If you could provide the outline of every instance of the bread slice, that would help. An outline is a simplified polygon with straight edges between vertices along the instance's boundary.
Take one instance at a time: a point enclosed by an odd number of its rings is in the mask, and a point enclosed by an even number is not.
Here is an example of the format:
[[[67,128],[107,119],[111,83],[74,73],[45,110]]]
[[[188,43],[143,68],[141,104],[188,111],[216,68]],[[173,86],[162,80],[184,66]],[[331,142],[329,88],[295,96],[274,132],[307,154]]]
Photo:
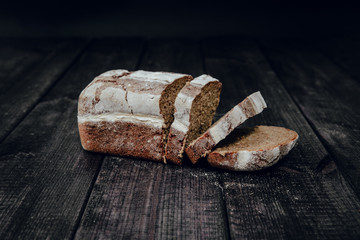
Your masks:
[[[251,171],[260,170],[273,165],[280,159],[289,153],[289,152],[294,146],[298,138],[298,134],[295,132],[286,128],[270,126],[256,126],[256,127],[241,129],[237,128],[212,151],[208,155],[207,159],[210,164],[215,167],[238,171]]]
[[[229,134],[238,126],[244,122],[248,119],[260,113],[267,107],[265,102],[260,92],[255,92],[249,96],[244,100],[233,108],[215,123],[203,134],[191,143],[185,150],[187,155],[194,164],[200,159],[198,158],[204,157],[211,152],[212,148]]]
[[[214,115],[219,103],[222,84],[216,79],[208,75],[201,75],[185,85],[183,89],[179,93],[175,101],[175,111],[174,115],[175,119],[171,126],[166,149],[166,159],[176,164],[182,164],[184,148],[191,142],[207,130],[211,126]]]
[[[80,94],[78,106],[78,122],[81,142],[84,149],[91,151],[143,158],[159,161],[164,161],[165,145],[170,127],[174,118],[174,104],[176,97],[185,84],[193,78],[190,75],[164,72],[152,72],[139,70],[131,73],[125,70],[112,70],[98,76]]]

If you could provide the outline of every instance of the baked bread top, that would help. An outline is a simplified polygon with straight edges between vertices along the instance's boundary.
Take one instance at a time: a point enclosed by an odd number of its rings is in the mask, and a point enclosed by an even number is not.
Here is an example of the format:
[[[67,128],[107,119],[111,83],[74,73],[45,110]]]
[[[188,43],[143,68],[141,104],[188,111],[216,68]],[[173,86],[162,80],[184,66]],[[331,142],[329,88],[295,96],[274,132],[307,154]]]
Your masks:
[[[169,109],[171,116],[174,110],[173,106],[178,90],[179,92],[186,82],[192,80],[191,76],[184,74],[161,72],[152,72],[140,70],[131,73],[126,70],[111,70],[96,77],[80,94],[79,101],[78,116],[89,114],[94,115],[106,113],[125,113],[145,115],[162,116],[166,120]]]

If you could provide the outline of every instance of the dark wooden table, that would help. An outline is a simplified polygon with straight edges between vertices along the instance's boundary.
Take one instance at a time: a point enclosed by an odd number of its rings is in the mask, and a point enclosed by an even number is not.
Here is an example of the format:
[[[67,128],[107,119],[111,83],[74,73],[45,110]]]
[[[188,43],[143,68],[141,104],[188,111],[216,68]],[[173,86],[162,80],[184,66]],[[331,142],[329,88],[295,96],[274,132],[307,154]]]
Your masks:
[[[264,39],[254,40],[238,37],[204,39],[147,39],[135,38],[107,39],[0,39],[0,239],[302,239],[360,239],[360,59],[360,38],[338,38],[312,41]],[[187,73],[196,76],[207,73],[223,81],[221,102],[216,115],[216,119],[254,91],[260,90],[269,106],[262,114],[246,122],[248,126],[259,124],[282,126],[298,131],[300,137],[299,142],[289,155],[271,168],[258,172],[233,172],[214,169],[204,163],[196,166],[188,164],[182,166],[90,153],[81,148],[77,127],[77,100],[80,92],[95,76],[107,70],[119,68],[169,71]]]

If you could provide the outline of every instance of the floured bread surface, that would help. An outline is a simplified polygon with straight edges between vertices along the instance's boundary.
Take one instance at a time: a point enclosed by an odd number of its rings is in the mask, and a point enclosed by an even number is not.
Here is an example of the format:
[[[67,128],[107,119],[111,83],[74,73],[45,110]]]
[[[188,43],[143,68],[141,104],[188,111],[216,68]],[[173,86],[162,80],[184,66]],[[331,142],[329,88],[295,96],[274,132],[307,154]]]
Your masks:
[[[168,85],[163,92],[163,93],[160,99],[160,112],[164,119],[163,134],[163,141],[164,155],[165,153],[166,144],[168,140],[168,136],[170,129],[170,127],[174,120],[175,105],[175,101],[180,91],[188,81],[192,80],[192,76],[182,76],[177,79],[171,84]],[[164,160],[166,163],[166,159],[164,156]]]
[[[238,126],[244,122],[248,119],[260,113],[267,107],[265,102],[260,92],[255,92],[249,96],[244,100],[233,108],[215,123],[204,133],[199,137],[192,142],[190,144],[186,149],[186,153],[190,159],[195,165],[199,158],[204,157],[210,152],[213,147],[227,136]]]
[[[185,85],[178,95],[175,102],[175,120],[171,127],[166,148],[166,159],[177,164],[182,164],[184,148],[192,141],[202,134],[210,127],[217,107],[219,103],[221,88],[222,84],[216,79],[208,75],[201,75]]]
[[[111,70],[96,77],[82,92],[79,97],[78,108],[79,130],[81,127],[80,136],[83,143],[87,143],[82,139],[88,136],[94,136],[96,129],[92,130],[90,126],[98,126],[99,130],[105,126],[109,129],[116,129],[117,134],[110,133],[105,129],[96,133],[97,140],[83,147],[88,150],[117,154],[127,156],[141,157],[138,152],[134,151],[131,143],[144,144],[143,146],[153,153],[152,160],[159,160],[158,152],[162,152],[163,157],[170,124],[173,122],[174,104],[178,92],[182,89],[186,82],[192,79],[190,75],[176,73],[141,71],[129,72],[126,70]],[[147,116],[150,119],[156,118],[161,121],[161,125],[152,126],[153,120],[146,123],[138,120]],[[104,143],[100,141],[111,141],[108,135],[101,137],[100,134],[110,134],[113,138],[114,143],[110,145],[106,143],[107,148],[103,147],[96,147],[95,142],[99,145]],[[154,140],[151,134],[146,133],[146,129],[157,136],[160,130],[161,140],[161,144]],[[122,142],[122,132],[120,126],[124,127],[123,133],[128,136],[129,143]],[[120,142],[124,145],[118,150],[114,152],[110,152],[110,147],[115,149]],[[145,143],[145,138],[154,145]],[[150,154],[145,154],[145,158],[149,159]],[[98,121],[106,116],[107,120]],[[128,153],[125,152],[125,147],[128,147]],[[118,116],[123,114],[127,118],[121,117]],[[112,122],[111,119],[117,119]],[[130,133],[133,128],[133,134]]]
[[[184,86],[186,82],[192,79],[191,76],[183,74],[159,72],[151,72],[139,70],[131,73],[124,70],[113,70],[102,74],[95,78],[81,93],[79,99],[79,115],[90,114],[94,115],[104,113],[115,112],[158,116],[162,116],[166,121],[170,119],[174,112],[173,107],[177,92]]]
[[[117,70],[112,70],[105,72],[94,78],[94,79],[81,93],[79,97],[78,106],[78,115],[93,114],[99,114],[107,111],[103,107],[97,106],[101,99],[100,98],[103,90],[107,87],[111,85],[116,85],[116,82],[118,82],[118,79],[131,73],[127,70],[119,69]],[[122,103],[121,105],[122,109],[124,107]],[[117,107],[115,109],[123,110]]]
[[[295,144],[298,138],[298,134],[295,132],[286,128],[270,126],[257,126],[252,128],[238,129],[231,133],[227,138],[220,142],[218,146],[208,155],[207,160],[212,166],[239,171],[248,171],[261,170],[274,164],[291,150]]]
[[[89,151],[141,158],[156,161],[163,161],[162,140],[162,131],[163,121],[160,117],[142,116],[137,116],[126,114],[118,114],[103,114],[95,116],[78,117],[78,125],[81,138],[81,142],[84,149]]]

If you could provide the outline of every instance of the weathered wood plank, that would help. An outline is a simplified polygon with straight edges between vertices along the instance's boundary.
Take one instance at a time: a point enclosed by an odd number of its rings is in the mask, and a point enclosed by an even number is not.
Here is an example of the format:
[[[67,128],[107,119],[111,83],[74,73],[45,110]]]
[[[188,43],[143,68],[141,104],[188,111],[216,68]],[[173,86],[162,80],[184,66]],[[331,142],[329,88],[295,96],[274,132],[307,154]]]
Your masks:
[[[27,48],[30,43],[24,41],[25,48],[22,56],[21,50],[13,51],[8,52],[6,47],[6,58],[9,54],[10,60],[2,59],[5,63],[2,66],[8,74],[2,77],[3,78],[0,99],[0,120],[1,124],[0,135],[0,143],[34,106],[37,102],[56,81],[61,75],[73,62],[83,49],[88,41],[82,40],[72,40],[70,41],[59,41],[59,44],[53,44],[52,52],[48,50],[50,43],[44,43],[44,49],[37,46],[38,42],[35,42],[32,51],[26,52]]]
[[[19,75],[26,75],[49,54],[56,49],[62,44],[64,43],[64,40],[46,39],[32,39],[4,38],[0,38],[0,94],[4,94],[12,84],[15,78],[19,78]]]
[[[35,108],[5,141],[1,144],[0,155],[0,198],[1,204],[0,219],[0,239],[10,239],[61,238],[69,238],[76,222],[80,210],[85,199],[95,174],[101,163],[101,156],[94,156],[80,150],[77,128],[76,111],[76,100],[59,99],[38,104]]]
[[[340,69],[331,61],[307,45],[293,42],[288,44],[266,44],[265,51],[273,67],[313,127],[320,137],[327,149],[332,155],[343,174],[360,197],[360,164],[359,160],[360,150],[360,111],[358,107],[360,104],[360,83],[353,79],[345,72]]]
[[[170,165],[164,167],[162,164],[138,160],[113,157],[106,157],[99,176],[96,182],[79,229],[76,235],[76,239],[96,239],[100,238],[111,239],[167,239],[171,238],[194,239],[225,238],[226,234],[224,226],[224,218],[221,211],[222,207],[221,191],[218,184],[218,180],[215,173],[206,169],[193,168],[188,166],[181,167]]]
[[[346,182],[334,163],[332,158],[325,149],[260,51],[257,46],[250,42],[237,40],[223,39],[221,40],[209,40],[204,43],[205,64],[209,73],[220,79],[233,90],[229,91],[228,100],[237,103],[242,98],[256,90],[260,90],[269,106],[261,115],[249,120],[245,125],[267,124],[287,127],[298,132],[300,136],[298,143],[289,155],[274,166],[264,171],[255,173],[238,173],[228,172],[222,176],[222,183],[224,188],[231,238],[262,239],[357,239],[360,235],[358,227],[360,223],[359,202],[351,187]]]
[[[167,239],[171,238],[188,239],[222,239],[227,238],[227,225],[221,191],[221,187],[218,183],[216,171],[185,166],[166,165],[143,160],[111,157],[106,157],[83,217],[80,227],[75,237],[77,239],[99,238],[114,239],[127,239],[131,238],[140,239]],[[199,44],[191,41],[153,40],[149,44],[139,67],[140,69],[178,72],[183,72],[199,76],[203,70],[202,59]]]
[[[93,48],[94,50],[90,52],[85,56],[78,60],[78,65],[83,65],[81,71],[72,72],[71,77],[68,77],[59,82],[55,85],[56,89],[52,90],[45,98],[45,100],[60,98],[78,99],[81,92],[93,79],[96,76],[106,71],[114,69],[127,69],[132,72],[138,63],[135,59],[140,57],[142,53],[144,44],[144,40],[136,38],[105,38],[103,39],[96,39]],[[134,41],[133,45],[130,41]],[[124,43],[124,47],[120,45]],[[87,60],[89,57],[91,61]]]
[[[321,50],[324,55],[328,57],[339,66],[346,72],[359,82],[360,80],[360,67],[359,69],[360,61],[360,36],[344,36],[328,39],[314,40],[309,43],[316,45],[315,46]]]
[[[30,113],[5,140],[0,146],[0,239],[67,239],[72,238],[76,230],[101,165],[104,156],[87,152],[81,148],[77,127],[77,97],[84,85],[88,84],[97,73],[113,68],[123,68],[134,69],[136,65],[142,49],[143,41],[129,39],[120,41],[114,40],[95,42],[81,57]],[[75,96],[72,100],[69,96]]]

